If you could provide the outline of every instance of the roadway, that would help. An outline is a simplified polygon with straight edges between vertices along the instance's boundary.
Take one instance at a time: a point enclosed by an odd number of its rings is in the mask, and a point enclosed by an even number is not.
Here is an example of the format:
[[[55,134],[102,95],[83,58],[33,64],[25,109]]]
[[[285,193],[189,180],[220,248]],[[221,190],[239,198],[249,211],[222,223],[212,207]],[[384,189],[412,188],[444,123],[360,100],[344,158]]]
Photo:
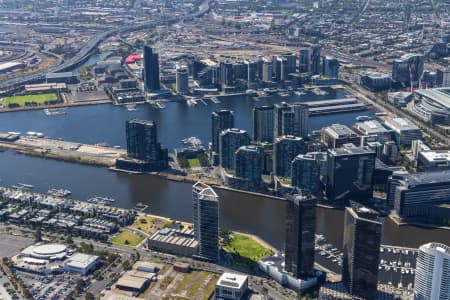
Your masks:
[[[86,59],[93,50],[102,42],[111,36],[141,30],[145,28],[155,26],[158,22],[156,21],[142,22],[144,23],[130,25],[111,29],[99,35],[97,35],[81,48],[77,54],[67,61],[62,62],[59,64],[40,73],[15,78],[5,81],[0,84],[0,89],[6,89],[9,87],[17,85],[25,84],[32,81],[43,80],[47,73],[51,73],[62,72],[70,69]],[[198,17],[209,11],[211,0],[206,0],[200,4],[197,12],[187,15],[182,18],[171,18],[162,21],[168,23],[177,22]]]

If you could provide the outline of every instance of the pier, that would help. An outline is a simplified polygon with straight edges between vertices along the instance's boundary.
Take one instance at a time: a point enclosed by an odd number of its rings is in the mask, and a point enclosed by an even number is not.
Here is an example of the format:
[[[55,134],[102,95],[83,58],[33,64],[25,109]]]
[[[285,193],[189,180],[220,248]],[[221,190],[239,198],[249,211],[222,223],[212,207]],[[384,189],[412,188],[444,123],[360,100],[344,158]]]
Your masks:
[[[16,134],[12,134],[0,133],[0,148],[12,149],[22,153],[39,156],[89,164],[109,166],[114,166],[116,159],[126,156],[126,150],[116,148],[104,145],[91,145],[52,139],[35,136]]]

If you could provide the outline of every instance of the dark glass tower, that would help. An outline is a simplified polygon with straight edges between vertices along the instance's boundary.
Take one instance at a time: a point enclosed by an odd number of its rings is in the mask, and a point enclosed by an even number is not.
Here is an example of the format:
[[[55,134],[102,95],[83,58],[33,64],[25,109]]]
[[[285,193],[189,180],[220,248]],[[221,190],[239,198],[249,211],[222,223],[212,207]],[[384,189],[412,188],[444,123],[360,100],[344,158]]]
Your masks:
[[[382,230],[382,223],[376,211],[374,211],[352,201],[351,206],[346,208],[344,225],[343,254],[342,280],[348,292],[353,296],[361,297],[368,300],[375,299],[377,293],[378,271]]]
[[[199,243],[198,254],[201,258],[215,262],[219,259],[219,206],[218,197],[212,188],[204,184],[197,183],[193,190],[194,212],[194,225],[195,236]],[[199,192],[195,190],[200,190]]]
[[[226,110],[222,110],[214,112],[213,112],[211,117],[212,125],[212,150],[217,153],[219,153],[219,143],[220,133],[225,130],[234,127],[234,115],[232,111]]]
[[[320,58],[321,48],[319,45],[315,45],[311,47],[310,54],[310,70],[311,74],[315,75],[320,74]]]
[[[144,88],[146,92],[152,92],[160,90],[159,67],[159,63],[158,54],[153,52],[152,48],[148,46],[144,46],[144,71],[143,75],[144,81]]]
[[[260,142],[273,142],[274,132],[274,106],[263,106],[261,107],[255,107],[253,110],[253,140]]]
[[[359,147],[351,146],[339,148],[329,149],[327,153],[327,181],[326,192],[328,200],[366,200],[372,196],[373,190],[373,177],[375,162],[375,152],[366,146]]]
[[[168,161],[167,149],[162,147],[157,140],[157,130],[155,121],[138,120],[134,119],[126,122],[127,154],[129,157],[153,163],[152,165],[159,169],[163,169],[167,167]]]
[[[314,274],[314,254],[316,216],[315,205],[316,199],[311,196],[307,196],[299,194],[294,194],[287,196],[285,232],[286,230],[285,251],[285,266],[286,270],[298,278],[307,277]]]

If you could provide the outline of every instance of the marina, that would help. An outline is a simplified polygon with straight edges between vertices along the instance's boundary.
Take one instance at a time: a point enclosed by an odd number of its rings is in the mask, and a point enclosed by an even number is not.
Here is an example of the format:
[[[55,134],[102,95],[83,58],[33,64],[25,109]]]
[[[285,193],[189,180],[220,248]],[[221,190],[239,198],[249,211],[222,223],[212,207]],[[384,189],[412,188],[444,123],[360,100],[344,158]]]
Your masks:
[[[86,200],[86,202],[101,205],[108,206],[112,205],[115,201],[115,199],[108,197],[95,196],[95,197],[90,198]]]
[[[50,195],[51,195],[58,197],[66,197],[71,195],[71,191],[66,189],[57,189],[51,188],[53,189],[49,189],[47,193]]]

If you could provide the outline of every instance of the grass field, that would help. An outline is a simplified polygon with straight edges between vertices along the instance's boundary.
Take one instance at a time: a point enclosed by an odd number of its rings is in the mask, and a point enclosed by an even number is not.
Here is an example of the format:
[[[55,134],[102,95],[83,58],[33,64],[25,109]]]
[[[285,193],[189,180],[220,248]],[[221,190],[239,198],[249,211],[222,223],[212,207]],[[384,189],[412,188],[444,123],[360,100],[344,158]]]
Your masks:
[[[144,232],[150,234],[152,234],[158,230],[168,225],[170,225],[170,222],[162,218],[159,218],[151,216],[139,216],[135,221],[130,227]]]
[[[27,104],[31,105],[32,104],[40,105],[44,104],[48,102],[56,101],[58,100],[58,96],[56,94],[52,93],[47,93],[49,94],[28,95],[22,96],[16,96],[8,97],[4,98],[3,102],[2,103],[3,107],[7,107],[11,105],[24,106]]]
[[[198,158],[193,158],[195,159],[188,159],[188,161],[190,168],[194,168],[201,167],[201,166],[200,162]]]
[[[131,232],[124,230],[113,238],[111,241],[112,244],[117,245],[123,246],[134,247],[138,245],[144,238],[143,237]]]
[[[273,254],[271,250],[266,248],[250,237],[245,235],[233,233],[230,243],[224,245],[224,248],[229,252],[234,254],[238,254],[242,257],[256,262],[261,258]]]

